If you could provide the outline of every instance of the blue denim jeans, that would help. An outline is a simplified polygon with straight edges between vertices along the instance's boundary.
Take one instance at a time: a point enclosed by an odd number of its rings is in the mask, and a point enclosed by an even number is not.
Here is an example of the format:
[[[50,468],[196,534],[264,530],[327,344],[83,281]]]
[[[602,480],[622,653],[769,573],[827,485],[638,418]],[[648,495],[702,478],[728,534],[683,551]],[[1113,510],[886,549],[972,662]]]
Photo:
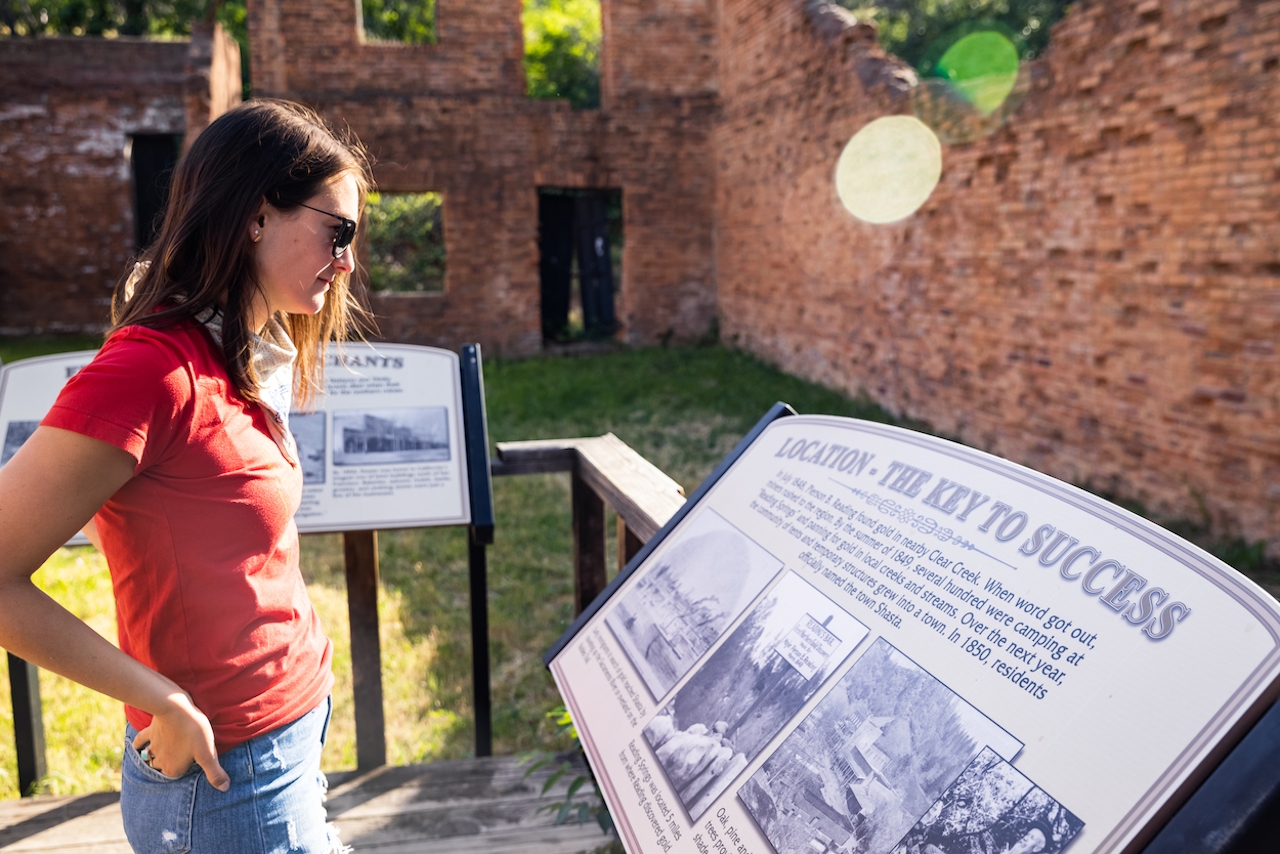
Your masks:
[[[218,756],[232,783],[225,794],[212,787],[197,764],[179,778],[171,778],[146,765],[132,744],[137,731],[129,724],[126,729],[120,803],[126,836],[136,854],[321,854],[344,850],[327,820],[323,804],[327,783],[320,769],[320,757],[331,713],[331,699],[294,722],[257,737]]]

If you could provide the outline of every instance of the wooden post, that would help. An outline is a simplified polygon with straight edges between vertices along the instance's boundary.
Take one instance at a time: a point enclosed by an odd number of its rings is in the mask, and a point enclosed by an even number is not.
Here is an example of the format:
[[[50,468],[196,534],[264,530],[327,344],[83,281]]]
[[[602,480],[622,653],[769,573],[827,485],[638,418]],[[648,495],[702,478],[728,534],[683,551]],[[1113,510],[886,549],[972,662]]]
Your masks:
[[[473,531],[469,544],[469,556],[473,673],[473,688],[475,731],[475,751],[477,757],[492,756],[492,725],[487,600],[487,568],[486,547],[483,542],[478,542]]]
[[[32,794],[33,785],[47,774],[45,741],[37,667],[8,652],[8,661],[18,769],[19,793],[24,797]]]
[[[630,529],[622,516],[618,514],[616,518],[617,544],[617,570],[621,571],[626,565],[639,551],[644,545]]]
[[[572,478],[572,497],[575,583],[575,613],[580,614],[607,585],[606,562],[606,544],[604,528],[604,502],[582,478],[575,469]]]
[[[377,540],[376,531],[351,531],[343,533],[350,627],[358,770],[366,771],[386,764],[385,731],[377,602],[379,577]]]

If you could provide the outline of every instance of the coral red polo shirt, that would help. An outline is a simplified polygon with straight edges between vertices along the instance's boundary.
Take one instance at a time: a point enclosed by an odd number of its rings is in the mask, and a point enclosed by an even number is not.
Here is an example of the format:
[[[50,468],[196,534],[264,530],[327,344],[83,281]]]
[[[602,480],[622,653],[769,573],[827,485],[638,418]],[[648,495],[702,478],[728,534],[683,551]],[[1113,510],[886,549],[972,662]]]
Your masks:
[[[114,586],[120,647],[134,658],[179,683],[210,720],[219,753],[298,718],[320,704],[332,690],[331,645],[322,632],[299,570],[299,540],[293,517],[301,499],[302,473],[272,439],[263,409],[238,393],[211,338],[197,323],[187,322],[159,330],[131,326],[112,334],[93,361],[70,380],[42,424],[76,432],[120,447],[136,459],[135,475],[101,509],[95,518]],[[151,722],[148,713],[126,706],[127,719],[139,730]]]

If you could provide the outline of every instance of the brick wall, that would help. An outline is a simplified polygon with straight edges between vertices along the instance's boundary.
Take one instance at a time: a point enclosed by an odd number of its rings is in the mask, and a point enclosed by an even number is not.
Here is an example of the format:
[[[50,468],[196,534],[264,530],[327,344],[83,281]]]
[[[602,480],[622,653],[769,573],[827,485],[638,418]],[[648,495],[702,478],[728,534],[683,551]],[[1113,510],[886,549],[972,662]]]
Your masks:
[[[389,339],[451,347],[478,340],[489,350],[513,355],[542,349],[537,239],[537,187],[621,188],[624,225],[623,275],[616,301],[623,339],[637,344],[705,335],[715,314],[713,230],[715,196],[710,139],[716,99],[714,15],[710,0],[614,0],[604,3],[603,109],[573,112],[564,102],[532,101],[525,96],[521,0],[485,4],[439,0],[437,45],[362,43],[351,0],[264,0],[249,9],[255,94],[293,98],[317,107],[332,121],[350,125],[376,157],[378,186],[389,192],[442,191],[447,262],[445,292],[373,298],[382,334]]]
[[[1280,6],[1239,0],[1111,2],[1080,0],[1054,31],[1047,54],[1030,68],[1031,88],[1011,122],[985,141],[945,147],[942,182],[919,213],[887,227],[861,224],[839,206],[832,180],[839,151],[856,130],[876,116],[908,112],[903,66],[882,54],[867,27],[855,27],[819,2],[722,0],[720,77],[723,117],[715,130],[718,297],[722,336],[796,373],[853,393],[864,391],[892,411],[927,421],[944,433],[1062,478],[1139,499],[1157,513],[1197,520],[1207,513],[1222,531],[1266,540],[1280,552],[1280,239],[1280,117],[1274,112],[1280,70]]]
[[[0,255],[6,259],[5,283],[0,289],[0,334],[58,331],[97,331],[107,323],[111,290],[134,251],[133,186],[125,145],[134,133],[175,133],[191,138],[215,115],[240,98],[239,47],[219,30],[199,30],[191,41],[161,42],[127,38],[107,39],[57,38],[0,40]]]
[[[1054,31],[1048,52],[1028,68],[1028,92],[1009,124],[985,140],[945,147],[943,180],[925,207],[902,223],[870,227],[851,218],[836,200],[832,179],[838,154],[851,135],[876,116],[908,112],[912,71],[878,50],[874,31],[818,0],[604,0],[603,109],[581,112],[524,97],[519,0],[487,4],[439,0],[439,45],[364,44],[351,0],[260,0],[249,9],[256,92],[301,100],[355,129],[378,158],[377,177],[384,191],[443,191],[448,269],[444,293],[376,298],[386,338],[450,346],[473,339],[502,354],[540,350],[536,211],[538,186],[622,188],[625,245],[618,303],[623,339],[640,344],[699,337],[718,315],[723,336],[795,373],[856,393],[974,444],[1063,478],[1136,499],[1165,515],[1201,519],[1280,549],[1279,363],[1280,271],[1280,132],[1271,111],[1280,69],[1280,6],[1235,0],[1080,0]],[[1,250],[10,261],[9,282],[0,292],[0,327],[9,330],[89,328],[102,322],[108,292],[133,248],[125,135],[137,131],[189,131],[234,101],[234,45],[212,34],[193,46],[120,40],[0,41]]]

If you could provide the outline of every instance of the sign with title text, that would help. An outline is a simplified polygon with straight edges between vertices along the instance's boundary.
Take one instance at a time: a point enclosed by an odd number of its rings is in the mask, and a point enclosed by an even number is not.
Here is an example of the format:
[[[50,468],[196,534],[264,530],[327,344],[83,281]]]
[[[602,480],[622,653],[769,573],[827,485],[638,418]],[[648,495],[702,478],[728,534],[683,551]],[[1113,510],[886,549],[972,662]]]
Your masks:
[[[1188,780],[1203,777],[1210,755],[1236,724],[1273,699],[1280,671],[1280,604],[1233,569],[1164,530],[1077,488],[979,451],[910,431],[851,419],[799,415],[774,420],[560,646],[550,663],[628,852],[923,854],[927,852],[1119,852],[1148,835],[1154,818]]]
[[[444,349],[407,345],[358,343],[330,347],[326,365],[324,393],[316,396],[311,410],[291,413],[287,424],[295,440],[304,483],[302,502],[294,519],[301,533],[468,524],[470,519],[459,356]],[[7,462],[39,425],[67,381],[94,358],[95,350],[20,360],[0,367],[0,466]],[[79,533],[70,544],[87,543]]]
[[[340,350],[330,347],[323,395],[318,396],[309,412],[292,412],[289,421],[304,475],[303,499],[295,518],[301,532],[340,531],[468,524],[470,517],[465,453],[459,356],[451,351],[424,346],[379,344],[347,344]]]
[[[36,429],[55,401],[66,382],[93,359],[97,350],[85,350],[20,360],[0,366],[0,466],[6,464]],[[77,533],[68,541],[67,545],[87,545],[89,540],[81,533]]]

